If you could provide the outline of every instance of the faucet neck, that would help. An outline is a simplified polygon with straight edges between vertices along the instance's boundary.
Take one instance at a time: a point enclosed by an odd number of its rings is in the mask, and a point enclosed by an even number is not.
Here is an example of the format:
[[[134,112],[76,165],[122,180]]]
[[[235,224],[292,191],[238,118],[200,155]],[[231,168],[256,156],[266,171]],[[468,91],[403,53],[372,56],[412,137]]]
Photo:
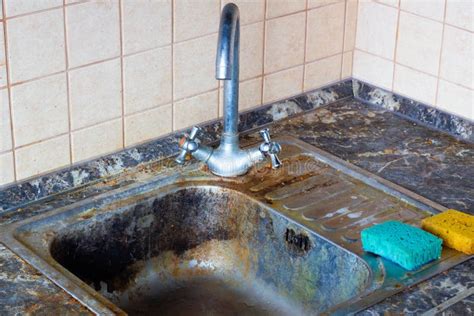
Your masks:
[[[223,7],[221,15],[216,60],[216,79],[220,80],[224,80],[224,126],[222,138],[230,138],[234,139],[238,132],[238,106],[239,84],[239,57],[240,35],[240,27],[239,8],[234,4],[230,3]],[[235,144],[238,146],[238,142]]]

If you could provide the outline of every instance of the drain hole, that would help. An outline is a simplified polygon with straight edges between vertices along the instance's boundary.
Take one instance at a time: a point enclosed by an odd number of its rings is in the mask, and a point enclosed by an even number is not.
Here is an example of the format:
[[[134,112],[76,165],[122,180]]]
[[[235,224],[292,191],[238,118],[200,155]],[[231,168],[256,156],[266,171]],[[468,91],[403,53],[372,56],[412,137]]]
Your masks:
[[[300,233],[296,233],[293,229],[289,228],[287,228],[285,234],[285,240],[287,245],[290,249],[298,254],[304,254],[308,252],[311,248],[311,242],[309,238],[309,237],[304,234]]]

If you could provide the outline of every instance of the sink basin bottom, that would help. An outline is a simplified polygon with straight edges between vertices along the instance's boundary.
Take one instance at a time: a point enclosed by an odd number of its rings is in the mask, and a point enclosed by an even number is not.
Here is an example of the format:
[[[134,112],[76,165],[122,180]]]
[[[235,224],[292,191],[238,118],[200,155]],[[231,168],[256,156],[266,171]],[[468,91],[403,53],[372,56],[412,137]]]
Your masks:
[[[268,287],[256,284],[242,278],[238,279],[234,276],[228,276],[221,278],[212,275],[202,276],[191,276],[184,278],[169,280],[164,285],[161,278],[148,276],[148,278],[142,279],[143,283],[137,284],[118,297],[106,290],[100,290],[101,294],[110,299],[129,315],[262,315],[287,315],[292,314],[303,315],[303,311],[298,311],[299,307],[273,291]],[[156,266],[152,267],[153,263],[145,268],[149,274],[155,274]],[[196,272],[192,267],[186,273],[192,274]]]

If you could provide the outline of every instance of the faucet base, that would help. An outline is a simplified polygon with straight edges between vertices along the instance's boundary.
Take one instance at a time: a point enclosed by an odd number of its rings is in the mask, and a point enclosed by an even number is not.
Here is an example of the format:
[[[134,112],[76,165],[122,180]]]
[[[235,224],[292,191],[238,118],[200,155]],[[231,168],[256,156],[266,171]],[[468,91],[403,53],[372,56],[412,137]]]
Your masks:
[[[240,149],[238,145],[238,135],[232,135],[224,134],[221,140],[220,146],[216,149],[212,151],[212,154],[208,158],[206,162],[210,171],[216,175],[224,177],[234,177],[244,175],[254,165],[265,158],[259,148],[253,148],[246,150]],[[192,155],[199,159],[199,153],[197,153]]]

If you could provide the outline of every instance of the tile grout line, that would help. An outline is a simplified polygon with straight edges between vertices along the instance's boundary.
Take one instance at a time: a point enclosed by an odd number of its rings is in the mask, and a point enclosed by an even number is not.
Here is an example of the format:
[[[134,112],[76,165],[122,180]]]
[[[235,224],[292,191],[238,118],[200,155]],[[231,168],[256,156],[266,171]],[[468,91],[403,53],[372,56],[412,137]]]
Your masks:
[[[398,45],[400,33],[400,21],[401,11],[399,7],[397,7],[397,15],[396,30],[395,41],[395,45],[393,53],[393,58],[391,62],[393,62],[393,68],[392,66],[393,71],[392,76],[391,90],[392,92],[394,91],[395,83],[395,74],[397,62],[396,63],[397,55]]]
[[[30,16],[47,12],[61,9],[65,6],[74,6],[82,4],[86,3],[85,2],[81,2],[65,3],[65,0],[64,0],[62,4],[60,5],[44,9],[29,12],[17,14],[17,15],[6,17],[6,13],[4,19],[5,20],[11,20]],[[6,6],[2,7],[5,9]]]
[[[445,0],[444,3],[444,7],[443,22],[442,26],[441,43],[439,60],[438,64],[437,83],[436,81],[435,97],[434,104],[438,106],[438,100],[439,88],[441,77],[441,65],[442,61],[443,51],[445,37],[445,33],[446,27],[445,29],[446,24],[445,24],[447,8],[447,1]]]
[[[354,49],[358,51],[359,51],[368,55],[369,55],[382,59],[386,61],[393,62],[400,66],[402,66],[409,69],[423,74],[434,78],[437,78],[437,76],[418,69],[412,67],[402,63],[391,60],[385,57],[380,56],[362,49],[358,48]],[[469,90],[474,91],[474,89],[452,81],[446,79],[442,79],[442,80],[450,83],[459,87]]]
[[[174,99],[175,91],[175,81],[174,83],[175,78],[174,71],[175,73],[174,56],[175,52],[174,51],[174,45],[175,47],[174,38],[175,28],[174,24],[175,20],[174,18],[175,6],[175,0],[171,0],[170,15],[171,13],[171,32],[170,37],[171,35],[171,131],[175,131],[175,97]]]
[[[343,76],[343,72],[344,54],[344,49],[346,38],[346,30],[347,16],[347,12],[348,12],[347,8],[349,4],[349,0],[345,0],[344,7],[344,11],[343,30],[343,34],[342,45],[340,62],[342,63],[340,65],[339,80],[341,80]]]
[[[16,147],[17,149],[21,149],[30,146],[44,142],[48,141],[76,132],[80,132],[86,130],[106,124],[111,122],[116,121],[121,119],[121,116],[117,116],[112,118],[91,124],[91,125],[84,126],[76,129],[72,129],[69,133],[69,131],[61,133],[51,136],[38,140],[21,145]],[[149,111],[154,109],[156,108],[149,108],[147,109],[132,113],[130,116],[137,114],[138,114]],[[159,107],[161,107],[166,105],[168,104],[164,104]]]
[[[17,171],[16,152],[16,148],[14,132],[13,113],[13,107],[11,86],[10,85],[11,79],[8,44],[8,37],[5,4],[7,0],[2,0],[2,14],[3,22],[2,20],[3,25],[4,47],[0,48],[0,49],[4,49],[5,55],[5,62],[7,86],[7,93],[9,100],[8,100],[10,123],[10,131],[13,161],[13,171],[14,181],[17,181],[18,177]]]
[[[264,1],[263,20],[263,39],[262,48],[263,46],[262,53],[262,57],[261,55],[262,61],[262,69],[261,73],[262,77],[261,85],[260,100],[260,104],[261,106],[264,102],[264,94],[265,84],[264,86],[266,76],[265,71],[265,60],[267,32],[267,21],[266,17],[267,5],[267,0]]]
[[[21,149],[38,144],[45,142],[47,142],[61,137],[70,135],[71,134],[67,131],[53,136],[38,140],[28,143],[21,145],[16,147],[16,149]]]
[[[355,22],[354,39],[354,43],[352,49],[351,68],[351,77],[353,77],[353,72],[355,56],[356,46],[357,40],[358,22],[359,12],[359,8],[360,0],[355,0],[357,1],[356,8],[356,18]]]
[[[435,22],[440,23],[444,23],[449,26],[464,31],[468,32],[472,34],[474,33],[474,31],[467,29],[448,23],[438,20],[425,16],[421,15],[417,13],[406,10],[401,8],[401,6],[399,6],[395,7],[385,3],[377,1],[373,2],[388,8],[397,9],[402,12],[416,16],[422,18]],[[446,1],[445,4],[446,6]]]
[[[308,1],[310,0],[306,0],[305,5],[305,25],[304,36],[303,55],[303,68],[302,75],[301,92],[305,91],[305,85],[306,67],[306,55],[308,36],[307,37],[309,25],[308,24]]]
[[[125,129],[125,105],[124,101],[125,99],[124,94],[125,90],[124,79],[124,45],[123,14],[123,1],[119,0],[119,27],[120,39],[119,37],[120,45],[120,74],[121,94],[120,92],[121,100],[121,114],[122,136],[122,148],[125,148],[125,136],[126,138]]]
[[[70,75],[68,70],[69,68],[69,61],[67,31],[67,22],[65,0],[63,0],[63,5],[62,9],[63,13],[63,20],[64,42],[65,63],[66,69],[66,91],[68,111],[68,126],[69,148],[69,164],[71,165],[73,160],[72,129],[72,107],[71,102],[70,79]],[[57,136],[59,135],[55,135],[55,137]]]

